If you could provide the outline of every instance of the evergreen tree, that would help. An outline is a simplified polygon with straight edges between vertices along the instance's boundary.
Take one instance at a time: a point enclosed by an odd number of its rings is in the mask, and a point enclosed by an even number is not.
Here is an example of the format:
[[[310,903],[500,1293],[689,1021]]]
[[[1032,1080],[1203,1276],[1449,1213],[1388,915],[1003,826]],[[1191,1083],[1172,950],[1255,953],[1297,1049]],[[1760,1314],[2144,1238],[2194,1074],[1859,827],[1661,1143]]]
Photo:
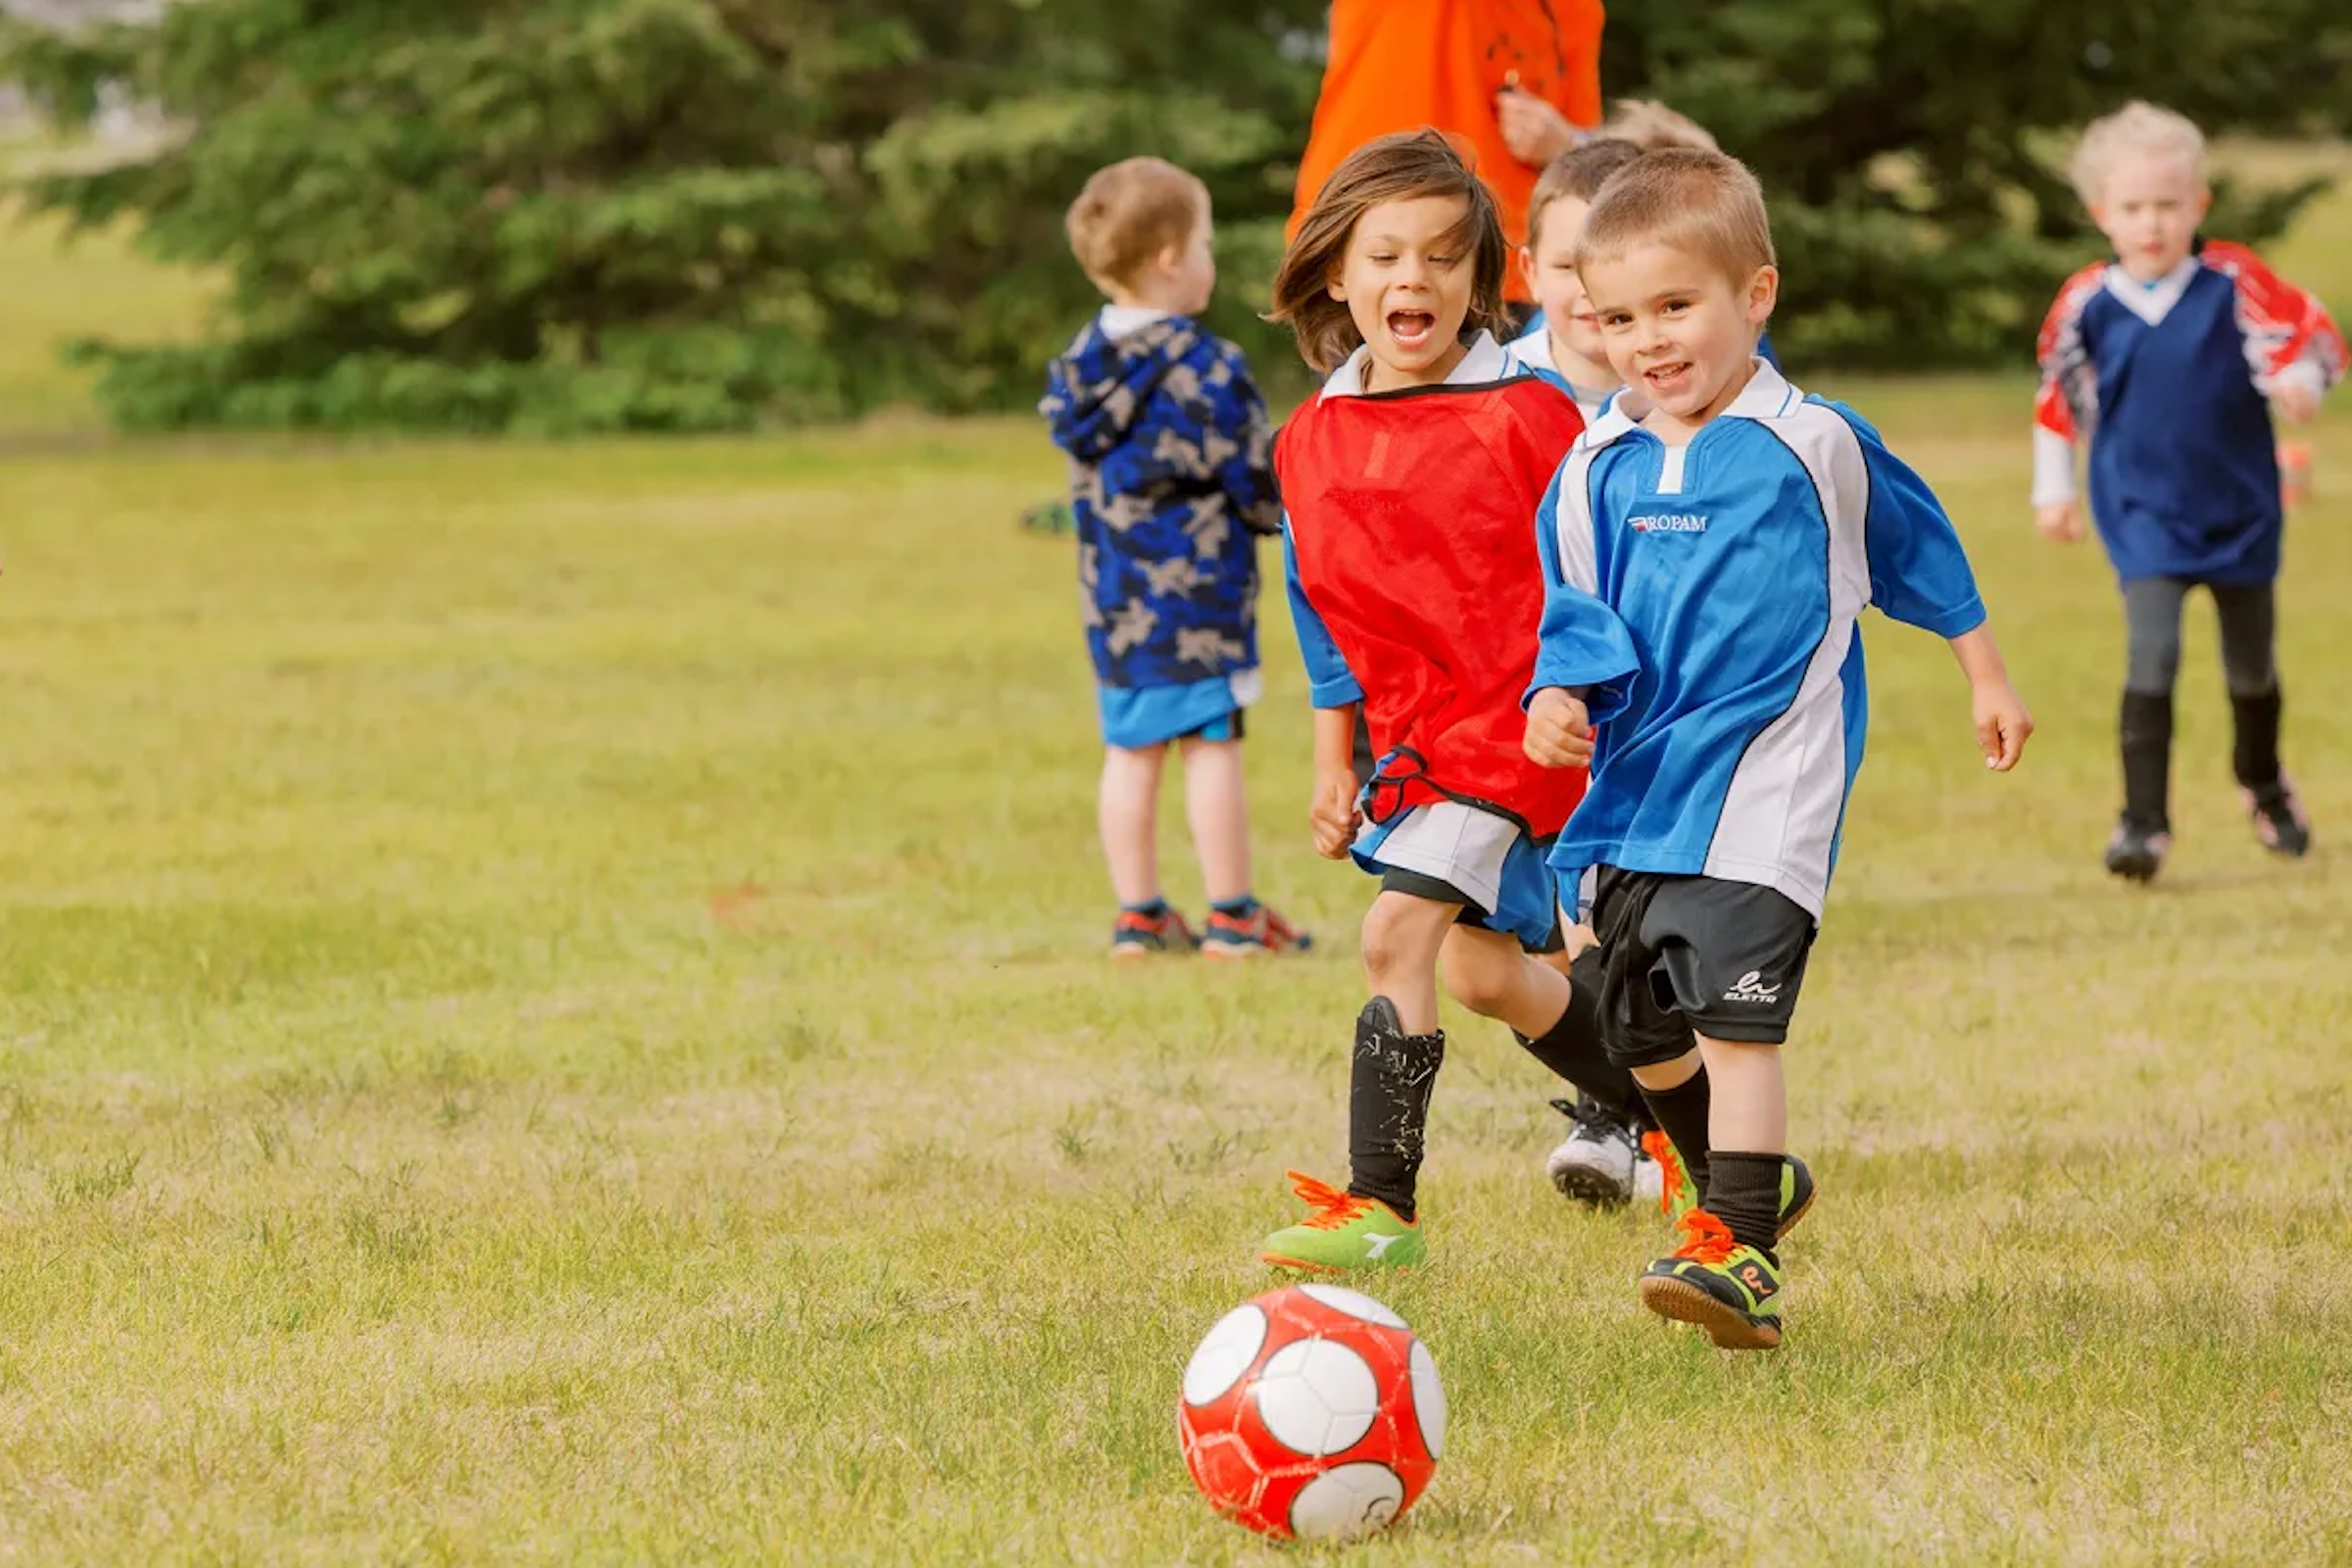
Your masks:
[[[108,82],[161,109],[174,135],[115,167],[31,179],[29,202],[91,224],[128,216],[156,257],[220,270],[229,281],[217,335],[195,346],[90,345],[113,415],[126,426],[406,426],[552,431],[711,428],[828,416],[900,399],[948,410],[1021,406],[1095,298],[1065,252],[1060,215],[1090,170],[1132,152],[1169,156],[1211,184],[1224,280],[1212,318],[1276,374],[1294,363],[1285,338],[1257,321],[1317,84],[1322,0],[180,0],[150,21],[0,30],[0,78],[24,83],[69,123],[93,113]],[[1706,123],[1765,178],[1789,277],[1775,338],[1803,361],[1961,362],[2019,357],[2051,286],[2091,245],[2072,196],[2045,167],[2064,129],[2134,93],[2173,103],[2217,129],[2346,129],[2352,21],[2339,0],[2153,9],[2107,0],[1613,0],[1603,59],[1613,93],[1661,96]],[[2216,224],[2258,242],[2293,204],[2227,205]]]

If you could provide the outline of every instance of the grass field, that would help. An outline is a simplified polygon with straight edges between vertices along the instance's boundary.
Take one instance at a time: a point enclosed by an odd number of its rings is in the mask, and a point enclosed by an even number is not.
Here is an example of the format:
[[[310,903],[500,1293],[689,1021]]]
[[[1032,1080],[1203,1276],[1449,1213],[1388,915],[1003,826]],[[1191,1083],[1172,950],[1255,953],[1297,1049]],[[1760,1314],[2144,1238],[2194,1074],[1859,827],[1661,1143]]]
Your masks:
[[[1172,1437],[1178,1374],[1207,1324],[1267,1282],[1252,1244],[1291,1213],[1284,1165],[1339,1175],[1359,877],[1308,850],[1303,684],[1277,609],[1250,751],[1263,892],[1324,935],[1325,956],[1242,970],[1103,964],[1106,905],[1091,830],[1095,745],[1065,548],[1011,525],[1058,469],[1028,421],[908,422],[763,441],[573,446],[90,442],[85,392],[47,365],[44,334],[194,298],[105,246],[61,264],[22,231],[0,248],[0,403],[31,432],[0,465],[0,1560],[33,1563],[466,1562],[2144,1564],[2352,1562],[2352,1250],[2346,1244],[2352,919],[2352,403],[2317,430],[2319,499],[2293,525],[2282,613],[2290,748],[2322,839],[2305,864],[2268,861],[2235,809],[2210,614],[2197,606],[2182,702],[2176,867],[2144,894],[2103,878],[2121,622],[2099,559],[2040,546],[2026,515],[2023,381],[1809,382],[1856,402],[1940,487],[1968,538],[2039,736],[2011,779],[1976,765],[1961,681],[1932,639],[1872,621],[1873,744],[1790,1061],[1795,1133],[1825,1199],[1791,1248],[1790,1345],[1775,1357],[1728,1358],[1642,1313],[1630,1282],[1664,1240],[1653,1217],[1571,1211],[1543,1183],[1547,1087],[1498,1029],[1457,1019],[1426,1173],[1434,1266],[1379,1288],[1432,1345],[1453,1403],[1449,1447],[1431,1495],[1393,1538],[1340,1554],[1258,1547],[1194,1497]],[[1198,908],[1170,798],[1171,894]]]

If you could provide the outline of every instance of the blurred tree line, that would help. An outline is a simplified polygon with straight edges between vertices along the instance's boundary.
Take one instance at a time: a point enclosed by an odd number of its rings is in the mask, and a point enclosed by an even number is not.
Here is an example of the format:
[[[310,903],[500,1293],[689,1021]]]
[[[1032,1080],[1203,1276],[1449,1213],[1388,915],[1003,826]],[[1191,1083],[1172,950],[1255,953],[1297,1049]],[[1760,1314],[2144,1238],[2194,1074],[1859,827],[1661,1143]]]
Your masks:
[[[1042,367],[1097,302],[1062,246],[1061,211],[1091,169],[1131,152],[1158,152],[1200,172],[1214,191],[1223,277],[1213,320],[1275,373],[1294,363],[1285,338],[1257,321],[1319,77],[1320,0],[180,0],[149,24],[0,28],[0,78],[21,82],[68,125],[87,121],[109,83],[162,109],[173,134],[111,166],[29,178],[24,199],[89,225],[130,218],[154,257],[220,270],[229,282],[215,333],[195,345],[84,344],[114,416],[129,427],[285,426],[507,430],[706,429],[835,416],[895,401],[951,411],[1022,406],[1036,395]],[[2352,129],[2352,6],[2333,0],[2153,7],[2121,0],[1613,0],[1603,57],[1609,94],[1657,96],[1692,115],[1757,169],[1771,197],[1787,280],[1774,338],[1794,362],[1929,366],[2018,360],[2055,281],[2097,245],[2051,164],[2069,127],[2133,94],[2176,105],[2213,129],[2299,135]],[[2212,227],[2257,242],[2277,230],[2308,189],[2244,201],[2226,189]]]

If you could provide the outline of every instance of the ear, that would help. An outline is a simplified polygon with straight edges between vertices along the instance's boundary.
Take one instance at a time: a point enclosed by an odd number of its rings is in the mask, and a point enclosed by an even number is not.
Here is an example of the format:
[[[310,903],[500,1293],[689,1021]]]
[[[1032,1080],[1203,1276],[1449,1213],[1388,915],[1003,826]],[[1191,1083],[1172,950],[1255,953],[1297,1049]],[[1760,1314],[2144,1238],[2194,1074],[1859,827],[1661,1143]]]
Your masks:
[[[1748,319],[1759,328],[1768,320],[1776,306],[1780,273],[1775,266],[1766,266],[1758,270],[1747,285],[1745,303]]]
[[[1517,259],[1524,278],[1532,291],[1538,282],[1538,268],[1532,249],[1526,246],[1520,246],[1517,251]]]
[[[1339,274],[1335,272],[1326,282],[1326,292],[1333,301],[1345,303],[1348,297],[1346,287]]]
[[[2201,227],[2210,209],[2213,197],[2209,187],[2199,191],[2195,211],[2195,224]]]

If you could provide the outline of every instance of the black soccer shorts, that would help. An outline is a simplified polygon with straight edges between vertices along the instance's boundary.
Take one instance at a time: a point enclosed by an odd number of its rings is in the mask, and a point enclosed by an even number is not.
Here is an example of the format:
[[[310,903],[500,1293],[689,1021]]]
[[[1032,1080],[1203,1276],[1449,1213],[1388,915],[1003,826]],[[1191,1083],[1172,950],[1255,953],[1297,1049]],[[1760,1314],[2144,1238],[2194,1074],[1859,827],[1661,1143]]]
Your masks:
[[[1696,1034],[1725,1041],[1779,1044],[1786,1041],[1817,927],[1809,912],[1774,889],[1704,877],[1627,871],[1603,866],[1598,873],[1594,916],[1601,954],[1600,1006],[1607,1054],[1628,1068],[1673,1060],[1694,1048]]]

